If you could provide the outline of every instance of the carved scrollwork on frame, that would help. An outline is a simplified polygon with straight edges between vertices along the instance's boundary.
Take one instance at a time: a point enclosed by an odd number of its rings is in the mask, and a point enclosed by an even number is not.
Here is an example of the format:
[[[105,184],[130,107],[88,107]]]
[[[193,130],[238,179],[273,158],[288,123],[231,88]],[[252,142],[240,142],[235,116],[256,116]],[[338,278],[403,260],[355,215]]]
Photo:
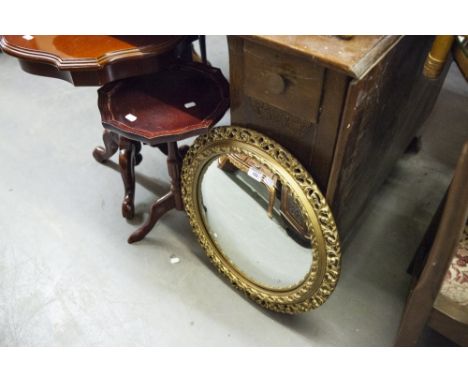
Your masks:
[[[182,171],[182,192],[185,208],[194,231],[206,253],[219,272],[226,276],[234,286],[244,292],[247,296],[267,309],[284,313],[293,314],[315,309],[324,303],[335,289],[340,273],[340,242],[334,219],[324,197],[307,171],[293,156],[280,145],[264,135],[249,129],[233,126],[215,128],[197,138],[185,156]],[[292,196],[306,219],[305,224],[311,237],[311,249],[314,253],[309,271],[299,282],[286,288],[277,289],[263,285],[249,278],[232,264],[218,247],[206,228],[200,209],[200,180],[206,165],[216,157],[234,153],[248,155],[269,168],[292,192]]]

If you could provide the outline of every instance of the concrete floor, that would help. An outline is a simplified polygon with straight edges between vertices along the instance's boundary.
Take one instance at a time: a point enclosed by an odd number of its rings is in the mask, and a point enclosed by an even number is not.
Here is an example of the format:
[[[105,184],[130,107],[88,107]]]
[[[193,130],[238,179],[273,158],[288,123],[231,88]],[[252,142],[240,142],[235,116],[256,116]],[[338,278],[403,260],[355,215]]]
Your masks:
[[[336,291],[325,305],[315,311],[293,317],[267,312],[243,297],[228,285],[209,264],[195,238],[184,213],[174,211],[165,216],[143,242],[131,246],[126,243],[127,237],[142,221],[151,202],[168,189],[168,178],[163,155],[157,149],[143,148],[144,160],[137,170],[137,218],[130,223],[120,216],[122,185],[115,161],[106,166],[98,164],[91,156],[92,148],[100,142],[102,130],[96,103],[96,88],[76,88],[64,81],[34,76],[22,72],[16,60],[0,53],[0,297],[0,346],[125,345],[160,346],[164,345],[287,346],[357,346],[392,345],[408,289],[409,277],[405,270],[448,184],[462,144],[468,137],[468,87],[456,68],[452,67],[434,111],[426,123],[422,151],[416,155],[407,154],[398,163],[376,197],[370,201],[354,237],[343,255],[342,275]],[[227,45],[224,37],[208,37],[209,60],[228,74]],[[171,263],[171,256],[177,256],[181,262]],[[220,124],[230,123],[227,115]]]

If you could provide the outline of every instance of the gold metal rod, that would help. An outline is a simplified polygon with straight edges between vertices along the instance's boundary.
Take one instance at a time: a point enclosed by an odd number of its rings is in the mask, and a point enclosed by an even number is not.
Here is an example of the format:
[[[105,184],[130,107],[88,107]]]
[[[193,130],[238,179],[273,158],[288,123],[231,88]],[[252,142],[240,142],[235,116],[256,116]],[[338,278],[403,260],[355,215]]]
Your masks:
[[[425,62],[423,72],[424,76],[431,79],[437,79],[442,71],[453,43],[455,36],[436,36],[431,49]]]

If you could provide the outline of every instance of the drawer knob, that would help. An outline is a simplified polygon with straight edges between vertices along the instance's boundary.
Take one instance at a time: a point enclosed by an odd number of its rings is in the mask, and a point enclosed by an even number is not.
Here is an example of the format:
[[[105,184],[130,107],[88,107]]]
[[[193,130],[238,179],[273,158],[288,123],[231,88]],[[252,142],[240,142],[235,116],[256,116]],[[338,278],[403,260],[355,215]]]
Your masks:
[[[274,94],[279,94],[283,93],[286,87],[286,82],[284,78],[280,75],[276,73],[268,73],[265,78],[266,82],[266,86],[267,92]]]

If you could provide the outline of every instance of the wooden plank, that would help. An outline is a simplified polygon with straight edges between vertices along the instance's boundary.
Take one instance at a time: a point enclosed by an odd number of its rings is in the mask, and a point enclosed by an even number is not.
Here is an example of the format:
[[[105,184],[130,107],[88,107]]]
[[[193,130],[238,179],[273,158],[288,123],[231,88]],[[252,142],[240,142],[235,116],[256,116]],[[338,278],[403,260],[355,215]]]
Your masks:
[[[336,71],[326,70],[322,95],[321,111],[319,121],[317,126],[316,143],[309,152],[309,157],[306,166],[312,175],[317,177],[316,181],[324,194],[326,195],[326,191],[328,186],[328,181],[335,153],[335,149],[343,107],[349,82],[349,77]]]
[[[465,309],[452,301],[440,301],[438,294],[449,266],[456,251],[467,220],[468,210],[468,194],[466,190],[468,186],[468,141],[463,148],[449,189],[439,225],[425,265],[419,278],[410,292],[402,317],[396,340],[396,344],[400,346],[416,345],[426,323],[455,342],[466,345],[468,338],[468,327]],[[458,322],[461,317],[464,323]]]

